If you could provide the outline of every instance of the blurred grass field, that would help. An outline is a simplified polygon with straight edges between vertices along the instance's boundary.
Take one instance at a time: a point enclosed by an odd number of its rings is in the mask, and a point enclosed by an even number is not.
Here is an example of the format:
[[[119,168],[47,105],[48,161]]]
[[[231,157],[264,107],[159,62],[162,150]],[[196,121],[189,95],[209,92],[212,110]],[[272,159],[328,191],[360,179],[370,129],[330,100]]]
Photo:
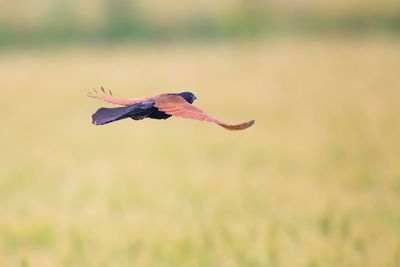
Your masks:
[[[247,43],[203,45],[187,44],[119,46],[90,49],[72,48],[66,50],[24,51],[0,53],[0,119],[2,123],[0,134],[0,266],[302,266],[307,267],[330,266],[400,266],[400,81],[399,77],[400,59],[399,40],[395,38],[376,38],[364,40],[288,38]],[[85,97],[86,92],[103,85],[120,97],[138,97],[189,90],[197,95],[196,105],[218,118],[233,123],[255,118],[257,124],[247,131],[232,133],[211,124],[175,118],[164,121],[146,120],[138,122],[127,120],[101,127],[91,126],[90,115],[99,107],[108,105]]]
[[[155,43],[189,41],[207,42],[257,39],[261,37],[314,36],[364,36],[379,35],[400,36],[400,2],[396,0],[351,0],[343,1],[327,0],[323,1],[309,0],[294,1],[282,0],[226,0],[214,1],[208,0],[198,1],[170,0],[166,6],[165,1],[127,0],[88,0],[84,1],[52,0],[20,0],[16,2],[0,0],[0,50],[35,48],[64,47],[76,45],[96,46],[100,44],[114,44],[142,42]]]

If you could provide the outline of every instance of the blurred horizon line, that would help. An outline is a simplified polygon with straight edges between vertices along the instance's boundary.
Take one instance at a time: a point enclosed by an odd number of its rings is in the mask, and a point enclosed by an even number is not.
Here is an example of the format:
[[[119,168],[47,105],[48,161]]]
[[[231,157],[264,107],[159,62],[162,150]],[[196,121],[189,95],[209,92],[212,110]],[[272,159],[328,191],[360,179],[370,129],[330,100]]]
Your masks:
[[[162,42],[186,40],[202,41],[231,40],[285,35],[314,36],[339,35],[352,36],[360,36],[382,34],[394,36],[400,35],[400,14],[396,12],[382,13],[377,12],[376,14],[354,12],[340,15],[329,16],[311,12],[300,12],[288,15],[277,14],[261,9],[245,9],[240,12],[221,16],[214,16],[210,14],[197,16],[180,23],[165,23],[156,22],[131,10],[127,11],[119,8],[109,10],[103,22],[90,26],[78,21],[73,13],[66,12],[55,17],[51,16],[33,26],[29,26],[5,20],[0,17],[0,49],[32,47],[61,46],[69,44],[110,44],[124,42]]]

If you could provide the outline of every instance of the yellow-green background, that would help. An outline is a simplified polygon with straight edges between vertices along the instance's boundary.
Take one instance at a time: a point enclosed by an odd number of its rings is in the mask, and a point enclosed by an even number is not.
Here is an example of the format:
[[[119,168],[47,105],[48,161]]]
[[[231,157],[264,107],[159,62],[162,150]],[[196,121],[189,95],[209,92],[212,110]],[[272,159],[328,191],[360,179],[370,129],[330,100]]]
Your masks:
[[[73,45],[58,44],[50,47],[38,47],[32,44],[15,48],[11,41],[0,52],[0,266],[221,266],[302,266],[306,267],[333,266],[400,266],[400,41],[396,33],[377,32],[360,36],[346,33],[329,36],[320,33],[312,36],[286,33],[279,36],[261,36],[216,42],[202,39],[166,42],[147,40],[97,44],[76,39]],[[177,118],[164,121],[148,120],[138,121],[126,120],[100,127],[91,125],[90,116],[99,106],[110,106],[84,96],[88,91],[102,85],[120,97],[144,97],[166,92],[193,91],[197,97],[195,104],[221,120],[233,123],[255,118],[256,124],[244,132],[230,132],[214,125]],[[184,21],[186,16],[204,12],[218,18],[239,2],[176,2],[175,6],[163,7],[161,2],[138,1],[138,5],[148,18]],[[289,1],[269,4],[280,10],[291,10],[295,4],[337,17],[354,10],[380,10],[381,14],[391,13],[398,6],[396,1],[352,1],[345,4]],[[3,25],[37,25],[52,4],[48,0],[37,4],[32,1],[20,1],[25,7],[2,0]],[[102,5],[91,2],[80,3],[76,1],[70,4],[95,24]]]

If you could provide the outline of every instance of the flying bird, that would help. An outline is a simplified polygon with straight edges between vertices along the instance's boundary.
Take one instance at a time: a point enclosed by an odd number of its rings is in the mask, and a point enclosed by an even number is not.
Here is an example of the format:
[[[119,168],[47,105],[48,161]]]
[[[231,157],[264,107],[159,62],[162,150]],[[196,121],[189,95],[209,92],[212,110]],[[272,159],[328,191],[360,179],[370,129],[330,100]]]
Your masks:
[[[88,96],[97,99],[113,104],[122,106],[123,107],[105,108],[103,107],[97,110],[92,116],[92,123],[96,125],[101,125],[128,118],[135,120],[141,120],[146,118],[157,119],[167,119],[173,116],[198,120],[213,123],[229,130],[243,130],[248,128],[254,124],[254,120],[234,125],[230,125],[223,122],[212,117],[193,105],[192,104],[196,98],[194,94],[190,92],[160,94],[156,96],[136,99],[127,99],[115,98],[111,91],[106,91],[102,86],[100,94],[96,89],[88,93]]]

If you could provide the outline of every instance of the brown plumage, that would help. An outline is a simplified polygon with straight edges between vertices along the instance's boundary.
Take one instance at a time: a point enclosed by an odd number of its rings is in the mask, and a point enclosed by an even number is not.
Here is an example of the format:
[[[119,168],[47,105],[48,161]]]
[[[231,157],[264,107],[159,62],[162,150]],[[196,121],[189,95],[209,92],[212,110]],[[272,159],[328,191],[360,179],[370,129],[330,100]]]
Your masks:
[[[225,123],[210,116],[200,109],[192,105],[196,97],[190,92],[163,94],[157,96],[137,99],[123,99],[115,98],[111,91],[106,92],[102,86],[101,88],[102,94],[100,94],[95,90],[87,96],[98,99],[99,99],[112,104],[121,105],[125,107],[109,108],[101,108],[92,115],[92,122],[96,125],[100,125],[127,118],[131,118],[135,120],[140,120],[145,118],[160,119],[166,119],[173,116],[192,119],[214,123],[228,130],[242,130],[248,128],[253,125],[255,121],[253,120],[239,124],[231,125]]]

